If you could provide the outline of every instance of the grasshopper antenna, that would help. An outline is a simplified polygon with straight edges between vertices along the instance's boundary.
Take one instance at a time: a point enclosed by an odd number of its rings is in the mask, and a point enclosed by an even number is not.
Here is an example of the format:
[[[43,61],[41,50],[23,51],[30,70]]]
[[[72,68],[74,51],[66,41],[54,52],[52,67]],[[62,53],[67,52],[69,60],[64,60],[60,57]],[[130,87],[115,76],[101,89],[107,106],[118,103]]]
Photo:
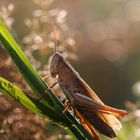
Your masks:
[[[54,38],[54,54],[56,54],[56,44],[57,46],[56,41],[56,27],[53,23],[52,25],[53,32]]]

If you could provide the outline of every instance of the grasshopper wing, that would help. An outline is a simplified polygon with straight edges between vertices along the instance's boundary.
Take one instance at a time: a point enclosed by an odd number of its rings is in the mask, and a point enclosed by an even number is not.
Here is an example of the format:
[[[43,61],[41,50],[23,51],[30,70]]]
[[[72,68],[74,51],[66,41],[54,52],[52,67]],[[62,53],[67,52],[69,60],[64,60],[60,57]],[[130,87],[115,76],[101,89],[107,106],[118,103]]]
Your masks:
[[[126,111],[118,109],[108,106],[104,104],[100,104],[102,103],[96,101],[92,99],[91,98],[79,93],[76,93],[73,95],[75,99],[76,100],[75,105],[76,106],[81,108],[82,106],[83,110],[85,110],[97,113],[99,112],[102,113],[114,115],[114,116],[122,118],[123,117],[126,115]]]
[[[100,119],[101,119],[111,127],[116,130],[119,130],[121,128],[121,124],[119,120],[112,114],[110,114],[98,112],[97,114]],[[85,88],[86,89],[89,96],[89,97],[95,101],[96,101],[104,105],[104,104],[101,100],[92,89],[88,86],[84,80],[81,80],[82,83]]]

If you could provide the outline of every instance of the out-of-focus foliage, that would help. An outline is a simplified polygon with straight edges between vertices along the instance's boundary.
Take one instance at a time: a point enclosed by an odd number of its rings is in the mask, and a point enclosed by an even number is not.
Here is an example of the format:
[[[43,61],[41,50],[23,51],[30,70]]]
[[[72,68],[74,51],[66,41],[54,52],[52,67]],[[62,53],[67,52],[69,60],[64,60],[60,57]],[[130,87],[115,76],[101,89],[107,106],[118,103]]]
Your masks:
[[[137,104],[133,104],[130,102],[128,102],[127,101],[126,106],[128,106],[130,112],[128,116],[126,118],[124,122],[124,124],[121,132],[119,132],[118,136],[120,139],[124,139],[131,140],[131,139],[138,140],[140,139],[140,128],[139,130],[140,122],[140,109],[139,111],[140,106],[135,105]]]
[[[140,102],[139,97],[137,101],[138,102],[133,103],[129,101],[127,101],[126,100],[125,105],[129,111],[129,115],[122,121],[123,123],[123,125],[121,131],[118,132],[118,139],[121,140],[130,140],[134,139],[135,140],[139,140],[140,138],[140,130],[139,125],[140,127]],[[105,137],[103,138],[106,140],[108,140]]]
[[[0,15],[0,19],[3,19],[4,22],[8,28],[12,28],[12,24],[14,23],[14,19],[15,18],[11,17],[11,15],[14,9],[14,4],[13,3],[9,3],[7,7],[5,6],[1,6]]]
[[[24,109],[20,106],[16,104],[7,98],[5,98],[2,94],[0,97],[0,107],[1,105],[0,112],[1,127],[0,130],[0,139],[4,140],[8,140],[10,139],[14,140],[21,139],[25,140],[26,139],[35,139],[44,140],[48,135],[45,131],[45,121],[38,116],[33,114],[30,112]]]
[[[79,26],[77,27],[81,29],[77,31],[77,37],[79,40],[78,45],[83,48],[83,51],[95,53],[96,57],[101,57],[115,64],[121,64],[125,62],[126,62],[127,58],[134,53],[139,47],[139,38],[140,30],[139,32],[140,12],[139,8],[140,6],[140,1],[138,0],[104,0],[106,1],[98,0],[91,0],[83,1],[77,0],[75,3],[75,9],[71,3],[64,2],[67,7],[69,7],[70,11],[72,15],[70,18],[71,26]],[[78,16],[80,20],[75,20]],[[80,46],[81,42],[85,44],[81,46]],[[83,15],[79,17],[80,13],[81,14]],[[85,36],[87,37],[85,40]]]

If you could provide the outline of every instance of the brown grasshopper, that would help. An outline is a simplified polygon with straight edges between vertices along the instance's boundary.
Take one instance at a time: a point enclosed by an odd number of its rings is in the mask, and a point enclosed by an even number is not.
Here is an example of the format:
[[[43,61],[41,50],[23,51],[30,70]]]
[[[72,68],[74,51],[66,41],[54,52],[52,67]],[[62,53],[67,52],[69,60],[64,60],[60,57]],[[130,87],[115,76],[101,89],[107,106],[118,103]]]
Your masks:
[[[55,49],[50,64],[50,73],[53,78],[57,77],[57,81],[49,87],[49,89],[53,87],[58,83],[60,87],[64,93],[67,99],[66,104],[65,111],[64,109],[63,114],[71,108],[75,111],[75,116],[81,120],[81,122],[86,129],[96,140],[100,140],[100,136],[96,133],[95,129],[99,131],[100,133],[109,137],[112,138],[116,137],[116,134],[114,130],[115,129],[119,130],[121,128],[121,124],[117,118],[116,117],[120,118],[124,117],[127,113],[125,110],[121,110],[119,109],[113,108],[104,104],[96,94],[87,84],[79,75],[68,62],[64,58],[60,53],[56,52],[56,41],[55,42]],[[55,38],[56,34],[54,29],[54,40],[56,40],[56,39]]]

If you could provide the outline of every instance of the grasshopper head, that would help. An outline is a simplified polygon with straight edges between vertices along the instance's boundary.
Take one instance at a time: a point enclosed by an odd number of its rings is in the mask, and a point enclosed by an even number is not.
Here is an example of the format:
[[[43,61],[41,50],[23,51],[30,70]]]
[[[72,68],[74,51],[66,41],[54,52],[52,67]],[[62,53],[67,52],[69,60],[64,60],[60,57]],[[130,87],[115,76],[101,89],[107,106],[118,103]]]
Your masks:
[[[63,62],[64,62],[64,58],[63,57],[60,53],[56,52],[52,57],[50,64],[50,72],[53,77],[56,77],[54,76],[58,75],[59,71],[60,72]]]

